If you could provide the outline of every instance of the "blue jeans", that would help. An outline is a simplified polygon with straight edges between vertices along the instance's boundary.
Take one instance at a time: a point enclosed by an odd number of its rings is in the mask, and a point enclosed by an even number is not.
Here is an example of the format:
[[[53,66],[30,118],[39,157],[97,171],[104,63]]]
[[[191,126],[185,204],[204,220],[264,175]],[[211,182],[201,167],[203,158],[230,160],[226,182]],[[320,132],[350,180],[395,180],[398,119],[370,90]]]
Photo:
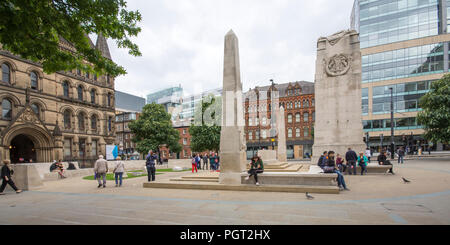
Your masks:
[[[121,173],[115,173],[115,182],[117,186],[118,184],[118,178],[120,181],[120,186],[122,186],[122,184],[123,172],[119,172]]]
[[[398,158],[398,162],[399,164],[402,163],[403,165],[404,161],[403,156],[399,156]]]
[[[338,175],[337,180],[339,187],[342,187],[346,189],[347,188],[346,185],[343,174],[338,170],[335,170],[335,173]]]

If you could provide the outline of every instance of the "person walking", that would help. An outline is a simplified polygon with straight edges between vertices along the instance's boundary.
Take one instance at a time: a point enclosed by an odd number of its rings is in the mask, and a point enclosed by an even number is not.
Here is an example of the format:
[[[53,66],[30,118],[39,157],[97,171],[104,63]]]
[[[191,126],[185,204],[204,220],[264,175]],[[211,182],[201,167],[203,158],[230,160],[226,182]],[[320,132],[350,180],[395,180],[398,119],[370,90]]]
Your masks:
[[[264,172],[264,167],[262,159],[258,156],[254,156],[251,160],[250,166],[250,170],[248,172],[249,176],[246,177],[245,180],[250,180],[248,179],[252,176],[254,176],[255,182],[256,185],[259,186],[258,176],[257,175]]]
[[[405,150],[404,152],[403,147],[400,147],[398,150],[397,155],[398,153],[398,164],[401,164],[399,163],[403,164],[404,162]]]
[[[104,159],[103,155],[99,155],[99,159],[95,162],[94,168],[94,172],[98,181],[98,188],[102,187],[103,185],[103,188],[106,188],[106,175],[108,171],[108,164],[106,160]],[[102,182],[103,179],[103,184]]]
[[[345,156],[345,157],[347,164],[348,174],[351,175],[352,175],[352,170],[353,168],[353,173],[355,176],[357,171],[356,168],[356,162],[358,157],[355,151],[354,151],[350,148],[348,148],[348,150]]]
[[[119,155],[116,159],[116,165],[113,171],[113,172],[115,176],[115,181],[116,187],[121,187],[122,185],[123,176],[125,169],[124,164],[121,160],[121,158]]]
[[[204,170],[208,170],[208,155],[205,153],[202,159],[203,163],[203,165],[202,169]]]
[[[395,173],[393,171],[393,166],[391,162],[388,160],[387,159],[387,154],[386,152],[382,152],[378,157],[377,160],[380,166],[381,165],[390,165],[392,166],[389,170],[389,174],[390,173],[394,175]]]
[[[343,175],[336,167],[335,160],[334,151],[329,151],[327,157],[327,162],[323,169],[324,171],[324,173],[335,173],[338,175],[337,180],[338,186],[340,191],[347,190],[349,190],[346,185],[345,180]]]
[[[371,152],[370,148],[366,148],[365,153],[366,158],[367,156],[368,162],[369,164],[371,160]]]
[[[155,181],[155,173],[156,171],[155,162],[157,158],[155,154],[154,155],[152,150],[150,150],[149,153],[146,158],[146,166],[148,177],[148,182]]]
[[[191,161],[192,165],[192,173],[194,173],[194,168],[197,174],[198,171],[197,167],[198,165],[198,163],[197,158],[195,154],[193,154],[192,157]]]
[[[367,167],[368,159],[366,155],[362,152],[361,151],[357,159],[358,165],[360,166],[361,170],[361,175],[365,175],[363,174],[367,172]]]
[[[3,160],[3,164],[4,164],[1,169],[1,174],[2,184],[0,188],[0,195],[4,195],[4,193],[3,193],[5,189],[7,184],[9,184],[14,190],[18,194],[22,192],[22,190],[18,189],[13,181],[11,177],[14,173],[14,170],[12,169],[10,160]]]

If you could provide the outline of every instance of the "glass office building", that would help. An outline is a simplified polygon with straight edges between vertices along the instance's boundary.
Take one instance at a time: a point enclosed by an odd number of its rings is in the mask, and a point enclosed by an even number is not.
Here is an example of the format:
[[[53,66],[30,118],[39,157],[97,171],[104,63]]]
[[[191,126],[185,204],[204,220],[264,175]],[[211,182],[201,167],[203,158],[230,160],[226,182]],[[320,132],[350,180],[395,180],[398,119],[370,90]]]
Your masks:
[[[149,104],[153,103],[160,104],[164,106],[167,112],[171,113],[173,109],[181,104],[181,100],[183,96],[183,89],[180,84],[180,86],[176,87],[172,87],[161,90],[147,95],[147,102],[145,103]]]
[[[369,133],[369,144],[373,150],[379,150],[384,137],[383,146],[389,146],[391,133],[390,128],[392,122],[395,130],[395,144],[417,149],[420,145],[426,148],[430,145],[437,150],[442,150],[443,144],[428,144],[422,137],[423,129],[417,122],[417,114],[421,109],[419,103],[420,98],[429,91],[430,85],[433,81],[440,79],[448,71],[450,54],[449,49],[450,36],[448,32],[450,23],[450,0],[355,0],[351,17],[351,28],[359,31],[362,59],[362,106],[364,131]],[[391,88],[393,93],[394,109],[394,123],[390,120]]]

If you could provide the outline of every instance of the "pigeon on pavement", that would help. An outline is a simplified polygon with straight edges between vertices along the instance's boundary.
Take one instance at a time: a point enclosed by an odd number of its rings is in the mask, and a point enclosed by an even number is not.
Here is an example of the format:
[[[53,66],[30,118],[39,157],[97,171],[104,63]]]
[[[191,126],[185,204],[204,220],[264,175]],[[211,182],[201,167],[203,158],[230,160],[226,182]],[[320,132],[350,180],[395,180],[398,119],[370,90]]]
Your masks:
[[[309,200],[311,200],[315,198],[307,193],[309,192],[306,192],[306,198]]]
[[[403,176],[402,178],[403,181],[406,185],[406,183],[410,183],[412,181],[405,179]]]

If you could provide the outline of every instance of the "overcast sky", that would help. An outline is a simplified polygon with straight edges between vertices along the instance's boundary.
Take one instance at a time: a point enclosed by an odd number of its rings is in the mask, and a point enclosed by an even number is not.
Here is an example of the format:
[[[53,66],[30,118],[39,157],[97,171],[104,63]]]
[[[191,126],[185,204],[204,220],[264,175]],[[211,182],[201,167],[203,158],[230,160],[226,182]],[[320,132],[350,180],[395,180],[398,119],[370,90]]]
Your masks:
[[[253,87],[268,85],[271,78],[277,83],[300,81],[314,81],[316,46],[317,39],[321,36],[327,36],[344,29],[348,29],[350,25],[350,16],[354,0],[127,0],[128,10],[139,10],[143,18],[140,24],[142,31],[134,40],[138,45],[142,53],[142,57],[132,57],[127,50],[117,48],[114,41],[108,40],[113,60],[127,70],[128,74],[116,78],[116,90],[144,97],[149,93],[168,87],[181,85],[186,95],[221,87],[223,71],[224,35],[231,29],[238,35],[241,70],[241,76],[244,92]]]

